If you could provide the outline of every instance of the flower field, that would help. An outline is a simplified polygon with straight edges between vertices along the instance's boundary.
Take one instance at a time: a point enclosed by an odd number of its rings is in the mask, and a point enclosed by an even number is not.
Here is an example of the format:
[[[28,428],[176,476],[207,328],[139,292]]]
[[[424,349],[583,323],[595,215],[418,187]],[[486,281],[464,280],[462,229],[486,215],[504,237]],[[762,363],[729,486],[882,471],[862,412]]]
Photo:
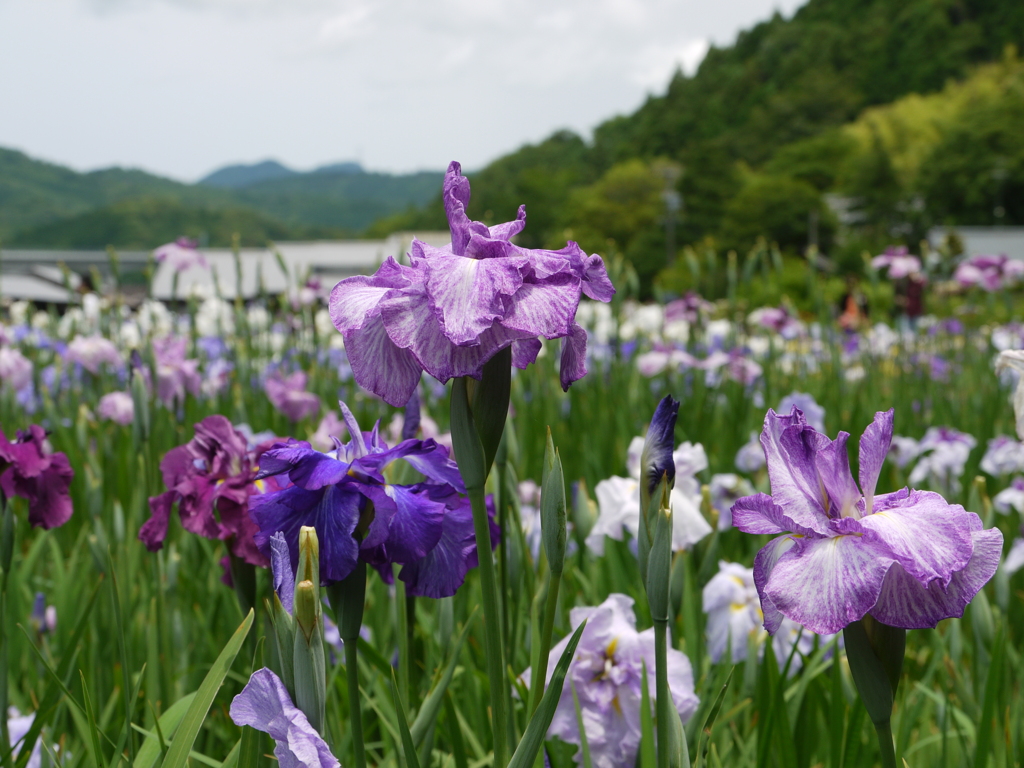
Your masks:
[[[439,249],[414,241],[411,258],[386,261],[377,274],[245,302],[198,294],[173,305],[87,294],[64,314],[19,303],[6,308],[0,350],[2,645],[0,764],[7,766],[408,766],[896,766],[1010,766],[1024,763],[1024,540],[1024,440],[1014,406],[1024,325],[973,315],[924,316],[901,328],[875,317],[841,327],[829,314],[687,297],[641,305],[616,292],[602,259],[579,250],[531,251],[512,244],[526,217],[490,229],[468,218],[469,185],[453,163],[444,184],[453,245]],[[956,278],[970,291],[1000,292],[1011,307],[1017,272],[997,260],[962,263]],[[878,262],[895,280],[918,271],[904,250]],[[170,246],[156,257],[191,265],[188,243]]]

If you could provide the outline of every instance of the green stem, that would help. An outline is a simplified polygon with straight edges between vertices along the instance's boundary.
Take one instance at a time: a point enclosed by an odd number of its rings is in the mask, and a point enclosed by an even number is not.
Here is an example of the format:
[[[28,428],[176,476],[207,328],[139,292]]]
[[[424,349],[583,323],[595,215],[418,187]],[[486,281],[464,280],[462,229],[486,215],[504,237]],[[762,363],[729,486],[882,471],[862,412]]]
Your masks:
[[[670,723],[672,700],[668,684],[667,641],[668,621],[654,621],[655,635],[656,708],[657,758],[658,768],[668,768],[671,737],[670,736]]]
[[[411,706],[410,693],[411,639],[410,634],[411,630],[408,611],[407,600],[404,583],[396,577],[395,581],[396,607],[398,630],[399,661],[398,666],[398,691],[404,707],[408,710]]]
[[[490,530],[483,486],[467,489],[472,508],[481,582],[487,666],[492,712],[492,728],[494,740],[494,768],[505,768],[509,760],[506,698],[504,690],[507,686],[504,671],[504,654],[501,640],[500,611],[493,558],[491,551]]]
[[[346,673],[350,711],[350,730],[352,737],[356,768],[365,768],[366,764],[360,702],[357,662],[358,651],[357,646],[358,637],[344,641],[344,646],[346,662]]]
[[[3,756],[3,765],[9,765],[10,742],[7,722],[8,700],[9,647],[7,632],[7,592],[13,556],[15,530],[13,512],[4,493],[0,489],[0,510],[2,510],[2,527],[0,527],[0,567],[3,571],[0,583],[0,756]]]
[[[547,595],[540,639],[540,645],[538,657],[539,661],[537,668],[538,672],[533,675],[531,697],[531,712],[536,711],[544,692],[547,667],[553,633],[553,627],[561,576],[560,572],[549,574]]]
[[[899,764],[895,755],[894,742],[891,728],[891,724],[889,720],[875,724],[875,728],[878,739],[880,751],[882,768],[897,768]]]

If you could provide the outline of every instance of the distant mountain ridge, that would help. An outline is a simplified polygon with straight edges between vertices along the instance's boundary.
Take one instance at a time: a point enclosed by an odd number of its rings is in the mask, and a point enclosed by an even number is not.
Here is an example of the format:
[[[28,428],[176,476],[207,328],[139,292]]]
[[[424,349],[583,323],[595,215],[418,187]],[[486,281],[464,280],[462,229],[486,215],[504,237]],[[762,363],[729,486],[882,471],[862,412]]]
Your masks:
[[[366,173],[358,162],[347,161],[322,165],[309,172],[301,172],[290,168],[276,160],[269,159],[260,162],[249,164],[233,164],[222,167],[212,172],[198,181],[197,184],[212,187],[232,189],[243,189],[267,181],[315,175],[352,175]]]
[[[20,151],[0,147],[0,244],[26,247],[149,248],[166,241],[169,232],[207,239],[211,245],[230,245],[232,226],[251,229],[249,233],[237,230],[247,244],[259,244],[270,239],[298,239],[355,236],[375,221],[427,203],[440,189],[443,171],[430,171],[401,175],[367,172],[356,162],[331,163],[308,172],[295,171],[274,160],[220,168],[196,184],[182,183],[136,169],[110,168],[84,173],[33,158]]]

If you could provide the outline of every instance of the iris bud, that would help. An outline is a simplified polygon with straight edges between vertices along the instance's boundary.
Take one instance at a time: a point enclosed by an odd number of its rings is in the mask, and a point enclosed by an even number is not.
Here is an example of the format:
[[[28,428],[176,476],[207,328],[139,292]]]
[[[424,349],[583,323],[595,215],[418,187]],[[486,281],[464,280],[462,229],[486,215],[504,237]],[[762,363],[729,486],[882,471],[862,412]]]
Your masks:
[[[563,569],[566,547],[566,499],[563,473],[559,455],[555,448],[548,427],[542,479],[541,512],[542,540],[552,575],[560,575]]]

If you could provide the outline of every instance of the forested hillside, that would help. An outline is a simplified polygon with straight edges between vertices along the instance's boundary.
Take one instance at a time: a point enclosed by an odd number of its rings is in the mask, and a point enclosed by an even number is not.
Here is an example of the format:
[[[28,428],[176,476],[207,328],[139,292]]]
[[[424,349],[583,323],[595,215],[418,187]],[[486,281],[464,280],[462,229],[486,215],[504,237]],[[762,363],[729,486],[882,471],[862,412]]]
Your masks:
[[[733,46],[712,49],[692,78],[677,72],[662,95],[650,97],[634,114],[610,119],[596,128],[590,142],[566,131],[503,157],[472,176],[474,197],[471,214],[491,222],[512,216],[522,201],[529,213],[524,245],[559,244],[572,235],[590,250],[622,252],[631,259],[647,283],[665,262],[664,190],[673,185],[684,201],[676,220],[678,245],[713,237],[720,248],[746,249],[762,233],[792,251],[806,246],[813,220],[822,246],[833,250],[838,224],[824,197],[829,193],[845,198],[854,227],[843,240],[846,254],[893,239],[915,241],[931,223],[1024,223],[1017,190],[1024,188],[1024,92],[1015,50],[1024,45],[1024,4],[1016,0],[812,0],[787,19],[777,16],[739,35]],[[919,106],[948,118],[912,150],[918,153],[913,173],[898,173],[905,139],[880,133],[870,114],[907,96],[900,109],[908,116]],[[376,224],[375,231],[443,223],[439,199],[426,209]],[[997,69],[977,69],[986,62],[1003,62]],[[939,94],[926,102],[910,94]]]

